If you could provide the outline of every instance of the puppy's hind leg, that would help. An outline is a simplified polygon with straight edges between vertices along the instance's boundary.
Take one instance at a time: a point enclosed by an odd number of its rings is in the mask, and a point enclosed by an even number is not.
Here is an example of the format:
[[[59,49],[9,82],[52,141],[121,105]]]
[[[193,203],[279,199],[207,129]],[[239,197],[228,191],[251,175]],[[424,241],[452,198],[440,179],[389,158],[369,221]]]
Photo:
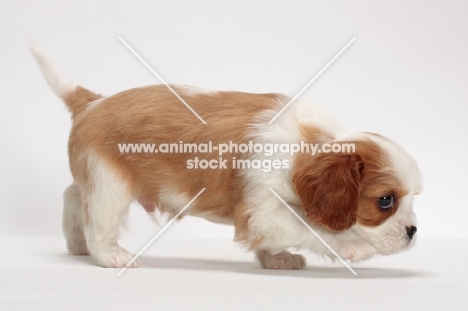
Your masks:
[[[83,203],[81,199],[81,195],[80,190],[77,184],[73,183],[65,190],[64,195],[63,224],[63,231],[66,239],[68,252],[74,255],[88,255],[90,254],[88,250],[84,234],[84,230],[85,212]]]
[[[125,223],[125,219],[128,213],[129,206],[132,201],[132,197],[127,185],[116,172],[106,167],[105,163],[100,161],[92,166],[90,171],[92,184],[89,188],[90,192],[86,194],[85,206],[87,214],[86,224],[84,228],[84,232],[88,248],[92,256],[99,265],[104,267],[123,268],[135,257],[126,250],[118,245],[119,230]],[[135,259],[129,267],[136,267],[140,265]]]

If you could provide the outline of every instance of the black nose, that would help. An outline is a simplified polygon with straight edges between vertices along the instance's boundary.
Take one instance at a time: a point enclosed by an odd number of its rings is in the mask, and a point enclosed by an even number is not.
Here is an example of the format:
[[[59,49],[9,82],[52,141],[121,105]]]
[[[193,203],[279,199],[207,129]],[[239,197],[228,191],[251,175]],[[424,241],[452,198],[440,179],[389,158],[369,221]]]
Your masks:
[[[406,232],[409,238],[409,240],[413,240],[412,239],[414,235],[417,231],[417,227],[413,226],[408,226],[410,227],[406,227]]]

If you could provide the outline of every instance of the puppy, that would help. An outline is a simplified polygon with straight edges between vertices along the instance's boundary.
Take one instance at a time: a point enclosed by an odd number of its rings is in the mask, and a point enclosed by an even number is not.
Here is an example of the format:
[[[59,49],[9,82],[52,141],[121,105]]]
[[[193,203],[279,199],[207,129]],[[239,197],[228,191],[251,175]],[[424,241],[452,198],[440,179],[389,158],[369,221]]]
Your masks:
[[[289,248],[304,249],[334,258],[333,254],[291,211],[288,206],[301,218],[342,258],[353,261],[363,260],[378,254],[394,254],[410,247],[415,242],[416,220],[412,209],[413,197],[422,190],[420,172],[416,163],[397,143],[380,135],[369,133],[348,134],[325,112],[313,105],[298,100],[278,115],[291,98],[278,94],[255,94],[226,91],[210,91],[184,86],[171,86],[173,90],[192,108],[195,114],[165,85],[155,85],[133,89],[105,97],[82,87],[65,82],[46,58],[33,46],[32,52],[52,90],[64,101],[72,115],[73,123],[69,140],[69,163],[74,182],[66,189],[64,196],[63,228],[69,253],[77,255],[90,254],[98,265],[105,267],[125,267],[134,258],[129,252],[118,245],[119,229],[124,225],[129,205],[136,200],[149,214],[158,211],[173,217],[186,208],[179,216],[192,215],[235,227],[235,240],[252,249],[263,268],[297,269],[306,267],[304,256],[288,252]],[[129,267],[137,267],[139,262],[134,260]],[[343,150],[343,146],[355,148]]]

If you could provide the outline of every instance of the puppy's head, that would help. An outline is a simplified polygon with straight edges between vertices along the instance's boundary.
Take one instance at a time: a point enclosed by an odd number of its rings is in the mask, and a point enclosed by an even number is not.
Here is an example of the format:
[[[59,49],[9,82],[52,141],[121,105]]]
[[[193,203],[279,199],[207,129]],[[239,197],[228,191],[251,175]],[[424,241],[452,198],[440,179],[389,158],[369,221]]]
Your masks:
[[[414,243],[416,229],[416,220],[412,209],[413,197],[422,190],[420,172],[414,160],[396,143],[379,135],[371,134],[363,134],[356,140],[350,141],[355,147],[354,152],[340,153],[320,153],[314,156],[302,154],[295,159],[293,173],[293,184],[296,193],[299,197],[308,219],[311,223],[321,226],[338,233],[337,236],[344,237],[343,243],[354,243],[358,245],[363,242],[370,244],[377,254],[389,254],[396,253],[406,248]],[[358,260],[365,258],[354,258]]]

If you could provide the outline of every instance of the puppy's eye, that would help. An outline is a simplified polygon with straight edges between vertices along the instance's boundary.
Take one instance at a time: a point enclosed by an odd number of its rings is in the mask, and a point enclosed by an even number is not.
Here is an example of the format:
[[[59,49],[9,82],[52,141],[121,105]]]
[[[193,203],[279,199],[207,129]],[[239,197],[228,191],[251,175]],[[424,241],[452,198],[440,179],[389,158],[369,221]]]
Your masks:
[[[379,199],[379,204],[381,209],[389,209],[393,207],[394,203],[394,199],[393,195],[389,195],[391,196],[387,196],[381,197]]]

